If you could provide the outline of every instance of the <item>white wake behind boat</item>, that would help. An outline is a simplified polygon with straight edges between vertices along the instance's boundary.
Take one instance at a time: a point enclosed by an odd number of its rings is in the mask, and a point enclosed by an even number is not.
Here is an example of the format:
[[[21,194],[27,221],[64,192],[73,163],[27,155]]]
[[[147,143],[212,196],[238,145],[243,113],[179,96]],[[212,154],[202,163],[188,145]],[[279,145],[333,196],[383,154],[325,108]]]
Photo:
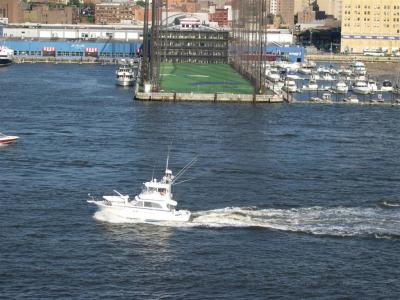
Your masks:
[[[123,195],[114,190],[117,195],[109,196],[105,196],[97,200],[92,196],[87,202],[97,205],[99,211],[125,220],[150,223],[159,222],[186,222],[190,220],[191,212],[187,210],[176,210],[177,202],[173,198],[172,187],[183,174],[189,168],[195,163],[196,159],[194,159],[173,177],[172,172],[168,167],[168,158],[164,177],[159,181],[153,179],[143,184],[143,188],[141,193],[132,199],[127,195]]]
[[[6,135],[2,133],[0,133],[0,145],[5,145],[10,144],[18,140],[20,138],[17,136],[12,136]]]

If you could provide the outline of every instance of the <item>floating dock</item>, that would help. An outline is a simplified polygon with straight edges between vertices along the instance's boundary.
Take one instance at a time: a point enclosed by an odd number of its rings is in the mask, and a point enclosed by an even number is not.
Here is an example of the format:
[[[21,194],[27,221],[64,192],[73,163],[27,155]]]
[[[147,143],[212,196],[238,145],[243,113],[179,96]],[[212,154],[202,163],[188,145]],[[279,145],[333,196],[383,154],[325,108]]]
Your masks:
[[[305,55],[305,59],[310,61],[331,62],[346,62],[350,63],[354,61],[373,62],[387,62],[400,63],[400,57],[398,56],[381,56],[383,57],[375,56],[354,55],[334,54],[333,55],[326,53],[328,54],[309,54]]]
[[[400,106],[400,100],[398,101],[384,102],[378,102],[360,101],[355,103],[355,102],[335,101],[320,101],[306,100],[304,101],[294,100],[289,103],[294,104],[316,104],[337,105],[356,105],[369,106]]]

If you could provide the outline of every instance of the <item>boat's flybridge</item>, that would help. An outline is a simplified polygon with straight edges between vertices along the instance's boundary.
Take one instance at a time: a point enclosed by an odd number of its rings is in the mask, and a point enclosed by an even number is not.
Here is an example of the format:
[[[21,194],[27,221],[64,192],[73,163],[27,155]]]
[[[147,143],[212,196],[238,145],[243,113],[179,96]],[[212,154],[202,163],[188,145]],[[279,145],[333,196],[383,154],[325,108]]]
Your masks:
[[[172,199],[171,187],[173,178],[172,171],[167,169],[165,175],[161,181],[157,181],[157,179],[152,179],[151,181],[143,183],[143,188],[141,193],[135,197],[136,205],[140,206],[158,208],[172,210],[177,206],[177,202]]]

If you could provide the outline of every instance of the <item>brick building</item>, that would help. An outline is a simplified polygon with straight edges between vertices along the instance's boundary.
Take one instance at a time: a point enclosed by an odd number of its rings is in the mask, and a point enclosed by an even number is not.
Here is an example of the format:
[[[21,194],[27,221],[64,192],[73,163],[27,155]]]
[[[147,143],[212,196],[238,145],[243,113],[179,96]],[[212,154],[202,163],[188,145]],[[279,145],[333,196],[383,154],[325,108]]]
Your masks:
[[[22,12],[21,3],[19,0],[0,0],[0,18],[8,18],[9,23],[18,23],[22,21],[23,16]]]
[[[121,18],[120,14],[121,6],[119,3],[100,3],[102,4],[97,4],[95,7],[95,23],[98,24],[117,24],[121,22]]]
[[[102,3],[100,4],[96,4],[95,9],[95,24],[112,24],[127,23],[132,22],[137,20],[140,21],[144,21],[144,8],[140,6],[129,3]],[[149,15],[151,16],[151,12]]]
[[[210,12],[209,17],[209,21],[212,22],[217,22],[220,27],[224,27],[228,26],[228,9],[214,9],[213,12]]]

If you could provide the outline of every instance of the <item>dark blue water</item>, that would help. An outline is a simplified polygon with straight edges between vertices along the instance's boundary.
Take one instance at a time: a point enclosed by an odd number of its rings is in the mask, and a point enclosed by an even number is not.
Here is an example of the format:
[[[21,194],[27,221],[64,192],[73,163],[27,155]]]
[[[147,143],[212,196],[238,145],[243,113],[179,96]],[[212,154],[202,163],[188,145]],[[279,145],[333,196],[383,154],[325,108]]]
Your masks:
[[[132,101],[132,91],[114,86],[114,66],[47,65],[13,65],[0,70],[1,131],[22,137],[16,145],[0,148],[0,299],[297,299],[301,298],[346,299],[395,299],[400,297],[400,210],[399,107],[332,105],[257,105],[178,103],[142,103]],[[154,167],[159,178],[163,169],[168,145],[172,142],[171,168],[176,171],[198,154],[199,161],[186,177],[194,180],[175,187],[175,196],[181,206],[194,212],[193,223],[180,226],[158,226],[146,224],[117,224],[94,219],[96,209],[86,202],[88,192],[95,195],[111,194],[113,189],[135,195],[144,181],[150,178]]]

